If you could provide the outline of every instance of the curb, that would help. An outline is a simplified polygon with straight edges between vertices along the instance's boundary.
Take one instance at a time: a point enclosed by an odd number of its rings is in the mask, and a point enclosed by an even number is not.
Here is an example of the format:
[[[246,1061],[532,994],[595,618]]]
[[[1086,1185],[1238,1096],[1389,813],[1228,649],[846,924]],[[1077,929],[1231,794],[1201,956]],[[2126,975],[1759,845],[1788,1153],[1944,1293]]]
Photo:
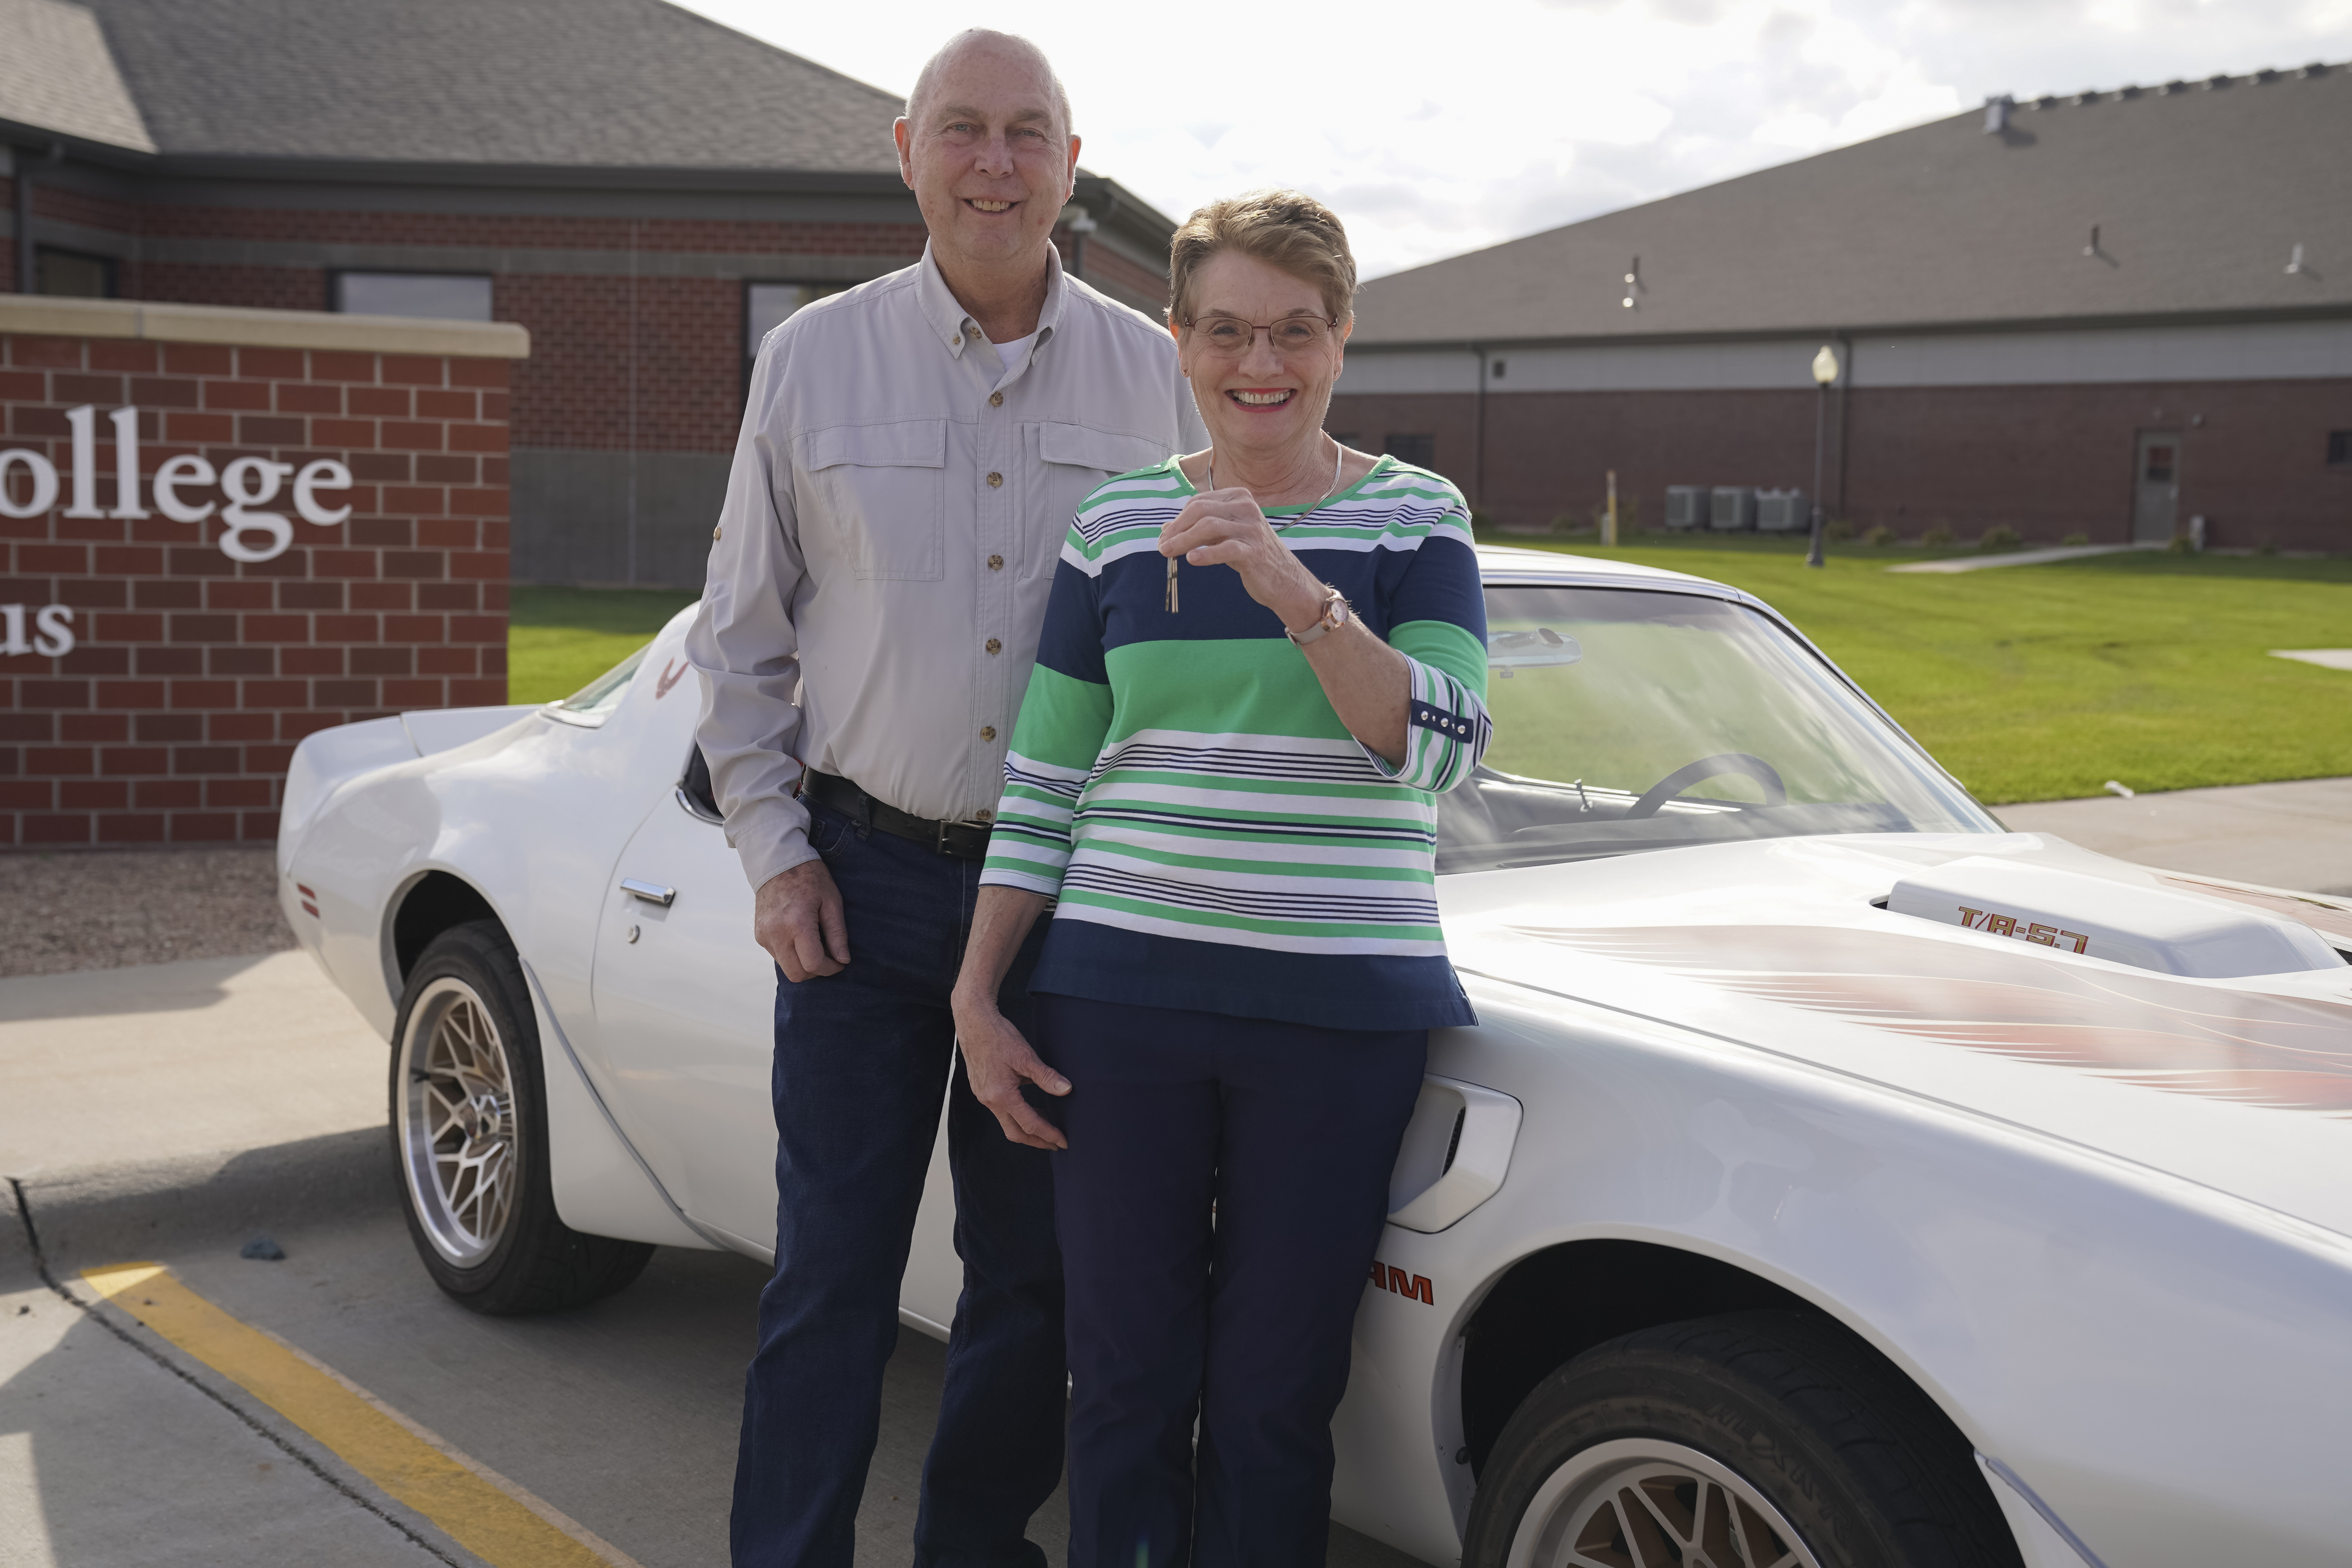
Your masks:
[[[279,1144],[149,1163],[37,1173],[16,1178],[47,1261],[53,1270],[150,1256],[164,1247],[272,1233],[365,1215],[394,1215],[400,1212],[396,1179],[383,1128],[366,1128]],[[0,1205],[5,1205],[8,1237],[0,1240],[0,1258],[31,1260],[23,1220],[5,1181],[0,1181]]]

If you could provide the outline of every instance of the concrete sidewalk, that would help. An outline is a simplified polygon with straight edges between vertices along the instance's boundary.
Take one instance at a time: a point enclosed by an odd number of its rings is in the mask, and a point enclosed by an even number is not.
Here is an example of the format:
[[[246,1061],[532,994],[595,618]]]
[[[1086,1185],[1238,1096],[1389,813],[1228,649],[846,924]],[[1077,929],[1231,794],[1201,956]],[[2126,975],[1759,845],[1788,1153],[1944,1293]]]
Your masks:
[[[2063,546],[1992,553],[1970,557],[1957,557],[1888,566],[1889,573],[1946,574],[2015,566],[2030,566],[2137,550],[2155,550],[2160,545],[2108,545]]]
[[[2100,853],[2169,870],[2256,883],[2289,890],[2352,896],[2352,778],[2331,778],[2140,795],[2131,799],[2110,796],[2000,806],[1994,813],[2013,830],[2051,834]]]
[[[241,1568],[479,1568],[482,1560],[250,1393],[92,1296],[79,1269],[149,1259],[242,1323],[266,1331],[610,1544],[611,1568],[693,1568],[724,1561],[741,1387],[765,1268],[731,1254],[661,1247],[637,1282],[607,1300],[546,1316],[492,1320],[443,1298],[417,1261],[403,1218],[384,1133],[387,1049],[304,953],[0,980],[0,1563],[35,1568],[131,1568],[157,1561]],[[906,1330],[886,1373],[880,1438],[856,1525],[860,1566],[905,1563],[944,1369],[945,1347]],[[1328,1568],[1412,1568],[1402,1554],[1335,1524]],[[1028,1532],[1058,1562],[1068,1524],[1058,1491]],[[258,1233],[281,1245],[282,1261],[247,1260],[239,1248]]]
[[[0,1175],[48,1182],[122,1168],[221,1163],[237,1152],[385,1124],[387,1047],[303,952],[295,952],[0,979],[0,1079],[8,1088],[0,1113]]]

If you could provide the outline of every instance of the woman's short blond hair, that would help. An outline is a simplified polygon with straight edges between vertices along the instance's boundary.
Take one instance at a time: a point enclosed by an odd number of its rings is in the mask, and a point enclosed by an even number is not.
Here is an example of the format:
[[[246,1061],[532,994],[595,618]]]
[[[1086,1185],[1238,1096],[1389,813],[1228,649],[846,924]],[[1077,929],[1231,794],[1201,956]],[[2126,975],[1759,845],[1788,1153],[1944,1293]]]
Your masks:
[[[1341,221],[1327,205],[1297,191],[1266,189],[1211,203],[1194,211],[1176,230],[1171,244],[1170,321],[1189,326],[1193,315],[1192,284],[1199,268],[1212,257],[1231,250],[1251,257],[1317,287],[1328,316],[1343,323],[1350,320],[1358,271]]]

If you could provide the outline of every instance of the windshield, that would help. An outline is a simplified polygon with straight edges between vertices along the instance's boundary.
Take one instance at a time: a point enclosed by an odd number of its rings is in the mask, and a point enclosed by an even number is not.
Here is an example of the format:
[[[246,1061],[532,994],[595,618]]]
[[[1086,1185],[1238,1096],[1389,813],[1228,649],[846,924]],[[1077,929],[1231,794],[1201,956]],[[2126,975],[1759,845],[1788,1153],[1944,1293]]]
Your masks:
[[[652,646],[650,641],[572,695],[551,705],[557,714],[572,721],[600,725],[626,696],[636,671]]]
[[[2000,832],[1999,825],[1814,656],[1765,616],[1745,605],[1692,594],[1579,586],[1492,586],[1486,591],[1493,740],[1474,778],[1439,799],[1437,870],[1454,872],[1494,869],[1734,839],[1858,832]]]

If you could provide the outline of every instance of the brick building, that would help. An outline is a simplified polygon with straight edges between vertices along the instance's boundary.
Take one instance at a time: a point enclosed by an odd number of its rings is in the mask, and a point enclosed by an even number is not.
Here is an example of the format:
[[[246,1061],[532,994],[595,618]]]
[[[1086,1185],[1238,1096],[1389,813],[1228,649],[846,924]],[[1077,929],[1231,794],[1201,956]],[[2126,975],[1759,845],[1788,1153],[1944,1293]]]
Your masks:
[[[1811,489],[1818,413],[1826,450],[1822,498],[1831,516],[1912,536],[1942,522],[1962,540],[2003,524],[2033,540],[2167,541],[2199,520],[2215,545],[2352,551],[2352,68],[2316,68],[2007,103],[1375,280],[1366,287],[1330,426],[1357,443],[1433,460],[1506,526],[1590,520],[1612,468],[1640,525],[1661,523],[1669,485]],[[1824,343],[1843,361],[1838,384],[1822,399],[1810,369]]]
[[[530,344],[517,326],[0,295],[0,847],[274,839],[285,773],[296,743],[316,730],[392,712],[506,701],[508,381]]]
[[[0,176],[8,238],[0,289],[247,307],[511,321],[530,330],[533,355],[515,367],[512,389],[513,571],[518,581],[699,584],[757,336],[809,298],[909,265],[925,237],[891,150],[898,99],[656,0],[0,0]],[[1169,220],[1108,179],[1085,174],[1056,237],[1070,270],[1120,300],[1155,312],[1164,301]]]

